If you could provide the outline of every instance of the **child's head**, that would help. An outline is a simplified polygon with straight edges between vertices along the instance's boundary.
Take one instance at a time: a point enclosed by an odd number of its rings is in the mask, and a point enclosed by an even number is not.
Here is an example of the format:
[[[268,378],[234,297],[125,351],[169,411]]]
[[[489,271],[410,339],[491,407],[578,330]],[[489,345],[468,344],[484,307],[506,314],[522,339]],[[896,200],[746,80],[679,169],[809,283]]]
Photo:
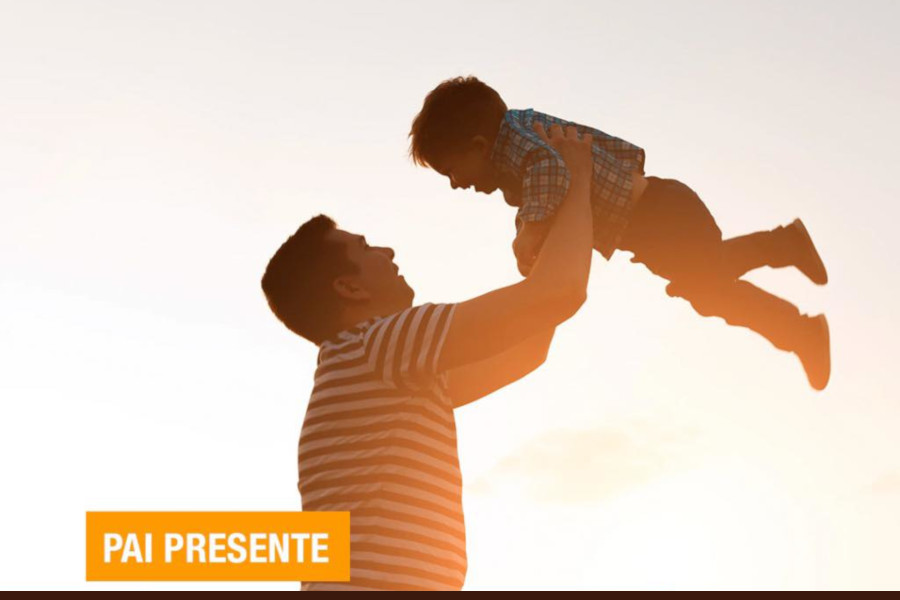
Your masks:
[[[493,144],[507,108],[502,99],[496,91],[474,77],[458,77],[444,81],[426,96],[422,109],[415,118],[409,135],[411,139],[410,154],[416,164],[429,167],[449,178],[453,189],[474,186],[477,191],[489,194],[498,188],[497,176],[490,160]]]

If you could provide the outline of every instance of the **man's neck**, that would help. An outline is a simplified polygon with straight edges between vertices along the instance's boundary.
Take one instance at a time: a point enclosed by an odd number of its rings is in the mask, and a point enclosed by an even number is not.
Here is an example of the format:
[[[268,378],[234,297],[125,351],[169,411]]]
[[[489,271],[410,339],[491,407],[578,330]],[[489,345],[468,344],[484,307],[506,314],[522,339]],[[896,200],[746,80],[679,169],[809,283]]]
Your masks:
[[[363,306],[357,306],[345,308],[342,319],[342,331],[350,329],[359,323],[390,315],[410,307],[408,305],[400,306],[389,304],[379,305],[367,304]]]

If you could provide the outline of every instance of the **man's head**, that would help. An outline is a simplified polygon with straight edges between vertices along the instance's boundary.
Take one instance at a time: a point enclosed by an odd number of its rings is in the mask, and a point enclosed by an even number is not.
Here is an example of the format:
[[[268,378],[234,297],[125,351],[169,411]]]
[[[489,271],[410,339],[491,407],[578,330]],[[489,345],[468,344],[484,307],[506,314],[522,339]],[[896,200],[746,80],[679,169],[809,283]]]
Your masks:
[[[335,222],[327,216],[319,215],[304,223],[278,250],[270,260],[262,279],[262,288],[272,311],[290,330],[318,345],[343,330],[371,317],[387,315],[411,306],[414,293],[393,262],[394,252],[391,248],[370,246],[362,236],[337,229]]]
[[[410,154],[414,162],[421,166],[428,166],[449,179],[454,189],[473,187],[479,192],[490,194],[499,187],[497,173],[490,160],[493,145],[507,108],[502,99],[496,91],[473,76],[455,78],[444,81],[426,96],[422,109],[413,121],[410,133]]]

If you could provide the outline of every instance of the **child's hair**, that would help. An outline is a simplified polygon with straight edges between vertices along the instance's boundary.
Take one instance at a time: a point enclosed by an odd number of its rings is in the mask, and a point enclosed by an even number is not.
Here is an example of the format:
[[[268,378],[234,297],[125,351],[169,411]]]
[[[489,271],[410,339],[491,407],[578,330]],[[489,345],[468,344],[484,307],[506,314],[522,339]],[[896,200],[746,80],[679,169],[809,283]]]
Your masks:
[[[473,76],[446,79],[428,94],[418,115],[414,118],[409,136],[411,140],[409,153],[413,161],[420,166],[430,166],[431,162],[449,153],[463,149],[466,143],[476,136],[481,135],[492,141],[495,137],[508,107],[496,91]]]
[[[336,228],[335,221],[324,215],[318,215],[305,223],[282,245],[271,259],[262,278],[262,287],[271,310],[288,329],[318,345],[339,331],[343,304],[332,285],[335,278],[357,272],[357,266],[347,258],[344,244],[325,240],[326,235]]]

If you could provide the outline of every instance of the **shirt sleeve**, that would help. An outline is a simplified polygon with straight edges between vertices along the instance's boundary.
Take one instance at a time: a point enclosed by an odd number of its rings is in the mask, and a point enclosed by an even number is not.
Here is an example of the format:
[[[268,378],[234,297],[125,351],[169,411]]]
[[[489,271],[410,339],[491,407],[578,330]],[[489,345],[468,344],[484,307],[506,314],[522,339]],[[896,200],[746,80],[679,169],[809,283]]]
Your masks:
[[[542,221],[552,216],[556,211],[568,191],[570,179],[570,174],[562,158],[555,154],[548,152],[530,164],[525,170],[522,182],[522,204],[518,213],[518,219],[522,221]]]
[[[425,304],[404,310],[385,319],[373,328],[371,357],[375,360],[374,369],[377,376],[390,385],[397,388],[424,391],[432,390],[438,383],[437,366],[456,304]]]

